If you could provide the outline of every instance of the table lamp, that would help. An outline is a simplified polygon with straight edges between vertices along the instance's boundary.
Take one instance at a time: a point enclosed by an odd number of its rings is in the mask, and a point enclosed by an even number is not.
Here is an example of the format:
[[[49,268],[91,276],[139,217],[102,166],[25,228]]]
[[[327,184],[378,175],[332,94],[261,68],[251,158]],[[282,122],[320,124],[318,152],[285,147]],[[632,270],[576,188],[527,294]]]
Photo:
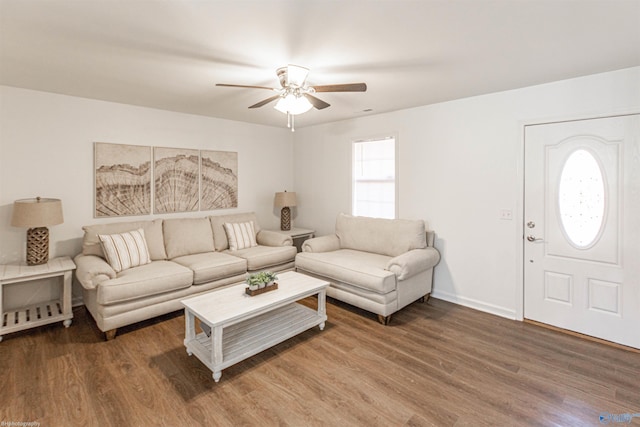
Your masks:
[[[296,206],[296,192],[287,192],[286,190],[283,192],[277,192],[275,196],[275,206],[281,208],[281,230],[286,231],[291,230],[291,211],[289,207]]]
[[[38,197],[34,199],[26,199],[16,200],[14,203],[11,225],[15,227],[23,227],[28,228],[27,235],[27,241],[26,256],[28,265],[38,265],[47,263],[49,258],[49,229],[46,227],[63,223],[63,217],[61,200]]]

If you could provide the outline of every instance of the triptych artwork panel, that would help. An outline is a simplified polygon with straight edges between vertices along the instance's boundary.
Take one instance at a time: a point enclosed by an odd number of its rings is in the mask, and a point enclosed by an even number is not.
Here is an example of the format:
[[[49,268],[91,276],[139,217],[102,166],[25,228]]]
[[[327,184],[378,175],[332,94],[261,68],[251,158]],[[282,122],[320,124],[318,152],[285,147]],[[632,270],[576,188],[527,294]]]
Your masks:
[[[153,212],[157,214],[199,211],[233,208],[238,206],[238,161],[236,152],[139,146],[107,143],[94,143],[95,165],[95,217],[148,215],[152,212],[151,201],[153,193]]]

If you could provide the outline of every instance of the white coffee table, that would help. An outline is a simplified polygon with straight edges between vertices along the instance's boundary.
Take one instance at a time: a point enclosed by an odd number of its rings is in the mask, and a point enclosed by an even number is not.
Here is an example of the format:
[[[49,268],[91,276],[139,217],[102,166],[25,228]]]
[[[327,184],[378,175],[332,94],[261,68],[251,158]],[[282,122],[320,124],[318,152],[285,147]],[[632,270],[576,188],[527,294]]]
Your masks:
[[[236,285],[181,301],[185,308],[185,346],[189,355],[194,355],[213,371],[213,379],[218,383],[224,369],[309,329],[317,325],[323,331],[326,319],[326,290],[328,282],[294,272],[278,273],[278,289],[251,297],[245,293],[246,284]],[[314,294],[318,295],[317,311],[296,302]],[[195,326],[195,317],[211,329],[210,336],[203,332],[196,335]]]

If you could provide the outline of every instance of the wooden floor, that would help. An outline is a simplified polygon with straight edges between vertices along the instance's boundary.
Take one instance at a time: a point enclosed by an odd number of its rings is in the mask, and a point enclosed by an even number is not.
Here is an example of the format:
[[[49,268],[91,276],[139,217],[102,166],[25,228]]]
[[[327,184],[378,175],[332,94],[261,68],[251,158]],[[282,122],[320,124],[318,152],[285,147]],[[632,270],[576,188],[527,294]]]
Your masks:
[[[316,328],[223,371],[220,383],[213,383],[211,372],[194,357],[187,356],[184,346],[184,315],[177,313],[122,329],[114,341],[105,342],[84,307],[74,310],[74,322],[68,330],[57,324],[6,336],[0,347],[0,422],[39,422],[41,426],[241,426],[311,426],[318,425],[341,426],[553,426],[600,425],[599,414],[640,413],[640,355],[532,325],[500,318],[432,298],[427,304],[415,303],[395,315],[389,327],[378,324],[374,316],[330,299],[327,309],[329,320],[324,332]],[[640,424],[640,418],[633,418],[631,425]],[[312,298],[304,303],[314,305]]]

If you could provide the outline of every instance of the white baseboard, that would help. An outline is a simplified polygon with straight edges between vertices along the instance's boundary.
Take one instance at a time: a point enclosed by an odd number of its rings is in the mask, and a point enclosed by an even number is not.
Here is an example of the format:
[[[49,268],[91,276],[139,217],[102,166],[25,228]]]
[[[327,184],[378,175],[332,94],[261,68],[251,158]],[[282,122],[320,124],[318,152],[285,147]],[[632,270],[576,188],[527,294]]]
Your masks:
[[[436,290],[433,290],[431,294],[432,297],[474,309],[492,314],[509,319],[516,320],[516,311],[513,309],[509,309],[480,301],[469,298],[459,296],[449,293]]]
[[[72,307],[76,307],[84,305],[84,302],[82,296],[77,296],[72,299]]]

